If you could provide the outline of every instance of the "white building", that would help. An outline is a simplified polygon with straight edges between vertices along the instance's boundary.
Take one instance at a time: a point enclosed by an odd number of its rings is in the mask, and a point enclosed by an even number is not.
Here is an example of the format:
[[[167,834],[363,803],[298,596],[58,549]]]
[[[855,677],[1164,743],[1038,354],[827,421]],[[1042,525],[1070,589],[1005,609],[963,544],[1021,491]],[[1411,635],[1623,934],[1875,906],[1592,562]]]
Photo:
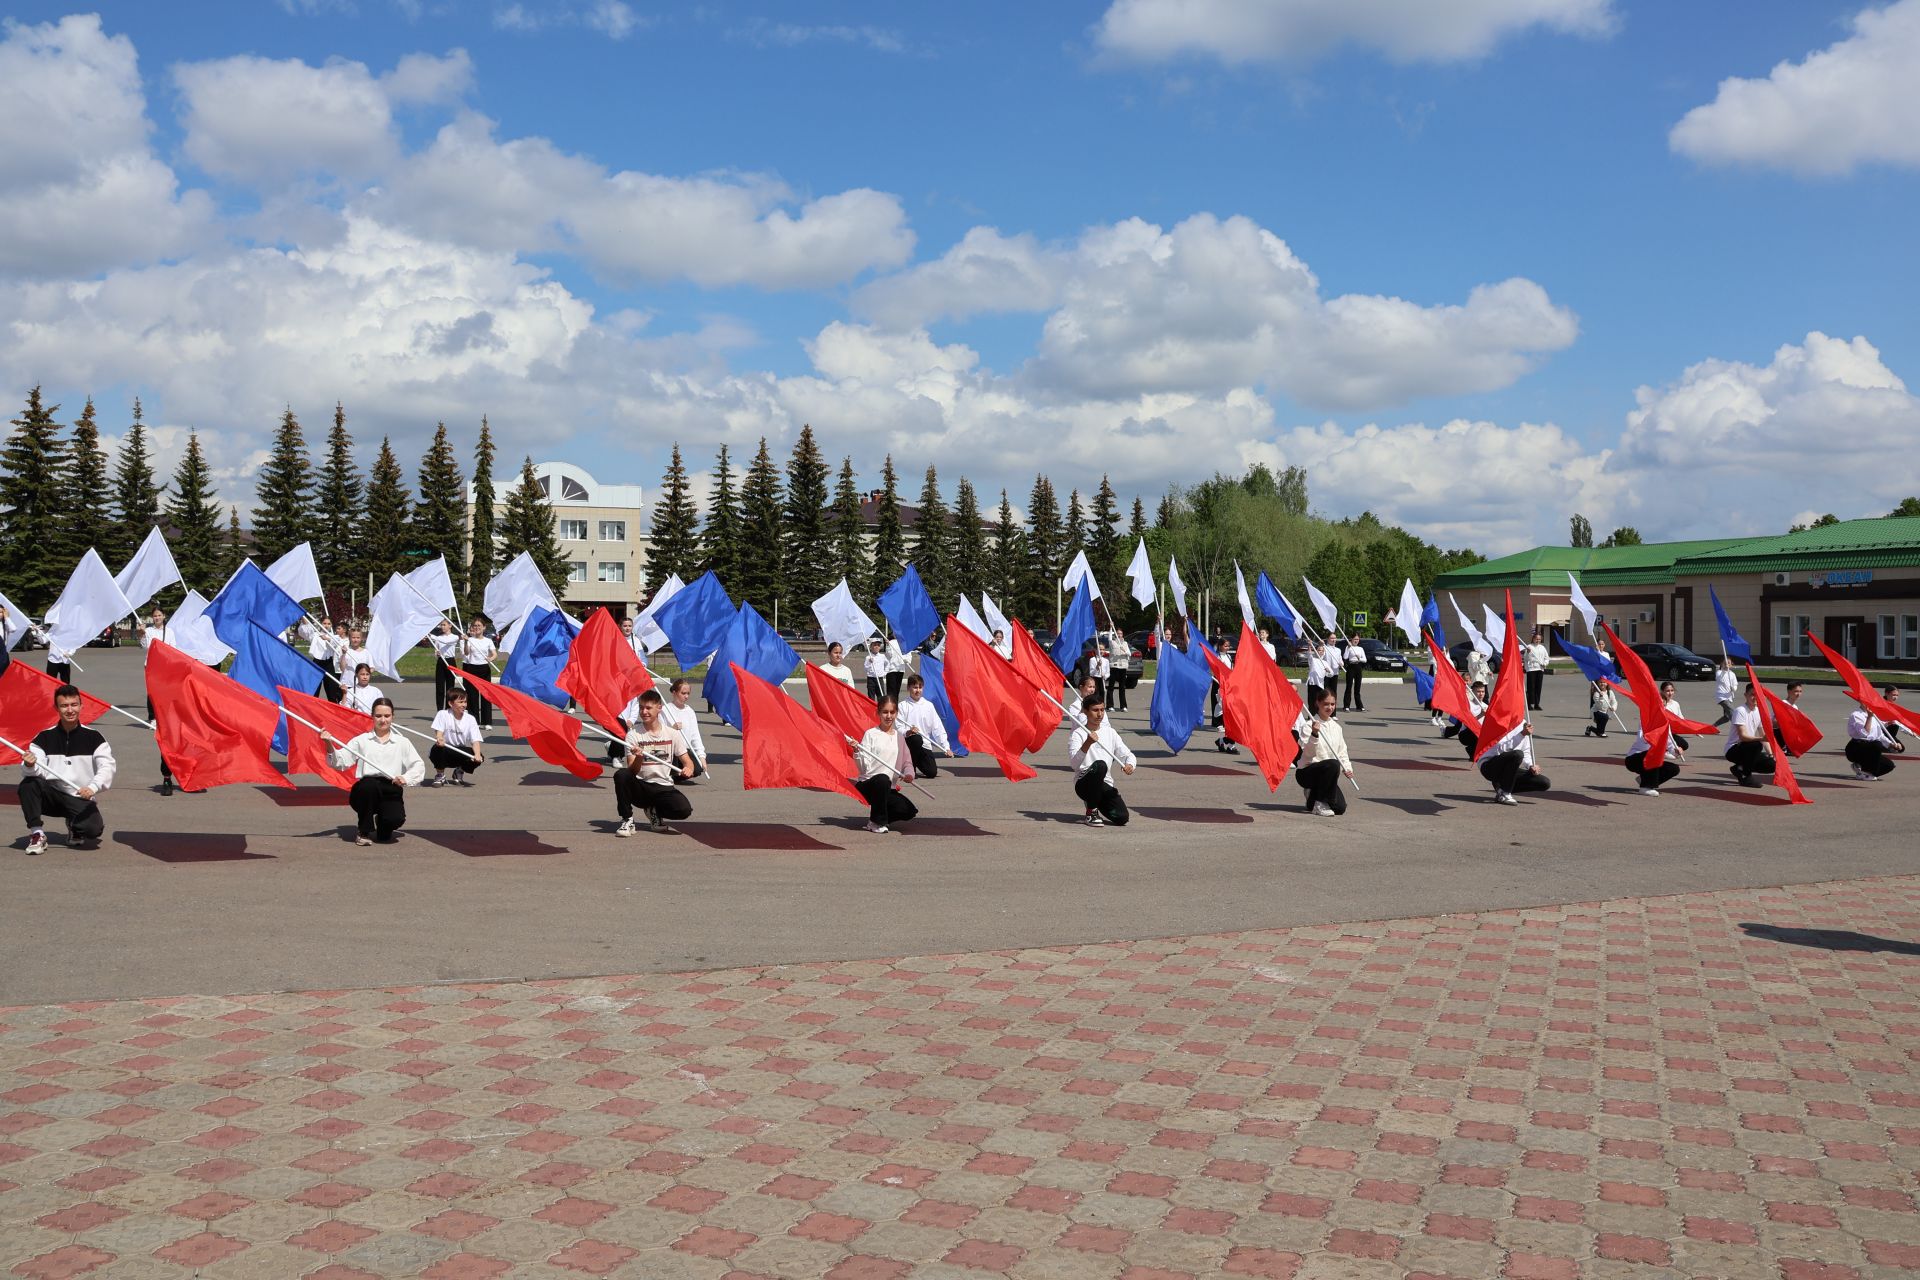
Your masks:
[[[578,617],[595,606],[607,606],[617,615],[632,616],[638,612],[644,584],[646,550],[642,486],[601,483],[579,466],[551,460],[533,465],[535,480],[555,512],[557,541],[569,563],[569,575],[563,604]],[[496,494],[496,513],[502,510],[519,481],[517,475]]]

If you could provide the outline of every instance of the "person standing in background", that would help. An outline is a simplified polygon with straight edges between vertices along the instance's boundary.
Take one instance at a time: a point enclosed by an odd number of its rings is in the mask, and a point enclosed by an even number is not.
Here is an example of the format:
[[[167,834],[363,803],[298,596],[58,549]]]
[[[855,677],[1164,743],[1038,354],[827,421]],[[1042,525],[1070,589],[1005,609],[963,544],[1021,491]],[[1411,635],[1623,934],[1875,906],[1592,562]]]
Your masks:
[[[1357,639],[1350,636],[1346,638],[1342,658],[1346,676],[1346,687],[1342,703],[1342,709],[1365,711],[1363,695],[1363,678],[1367,662],[1367,652]]]
[[[1527,707],[1531,710],[1540,710],[1544,686],[1544,678],[1550,662],[1550,654],[1544,642],[1542,633],[1536,628],[1527,644],[1521,648],[1522,669],[1525,674]]]
[[[435,673],[435,688],[436,710],[445,710],[448,704],[448,692],[455,687],[457,677],[454,668],[460,665],[461,638],[449,620],[443,616],[435,629],[427,638],[436,658]]]
[[[1115,711],[1127,711],[1127,693],[1126,674],[1132,655],[1130,645],[1124,636],[1116,631],[1112,633],[1110,659],[1110,673],[1106,693],[1110,708]]]
[[[1739,688],[1739,678],[1731,656],[1723,655],[1720,666],[1716,671],[1715,682],[1715,697],[1721,709],[1721,714],[1714,723],[1715,727],[1729,723],[1735,715]]]
[[[460,658],[462,670],[467,674],[490,680],[493,676],[491,661],[496,651],[495,643],[487,636],[485,618],[477,615],[469,620],[467,634],[460,641]],[[471,713],[483,729],[492,728],[492,704],[475,688],[470,698]]]

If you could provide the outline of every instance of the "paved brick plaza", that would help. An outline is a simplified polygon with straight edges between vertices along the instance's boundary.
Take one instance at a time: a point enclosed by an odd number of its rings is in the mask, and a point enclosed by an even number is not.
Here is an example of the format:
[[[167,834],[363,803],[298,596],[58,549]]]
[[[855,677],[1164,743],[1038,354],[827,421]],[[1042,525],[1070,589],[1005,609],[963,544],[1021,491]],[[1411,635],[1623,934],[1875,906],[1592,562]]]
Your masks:
[[[0,1271],[25,1277],[732,1276],[1321,1277],[1777,1276],[1806,1280],[1910,1275],[1920,1255],[1920,876],[1133,943],[622,978],[81,1003],[0,1010]]]

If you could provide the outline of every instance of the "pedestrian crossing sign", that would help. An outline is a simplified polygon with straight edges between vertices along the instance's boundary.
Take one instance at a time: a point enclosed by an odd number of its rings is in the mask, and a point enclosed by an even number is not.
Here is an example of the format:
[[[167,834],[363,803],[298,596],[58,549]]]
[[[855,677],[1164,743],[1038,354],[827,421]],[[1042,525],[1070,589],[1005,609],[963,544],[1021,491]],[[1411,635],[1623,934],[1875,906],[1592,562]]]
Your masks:
[[[1356,628],[1364,628],[1369,626],[1369,615],[1367,611],[1354,611],[1351,615],[1351,625]]]

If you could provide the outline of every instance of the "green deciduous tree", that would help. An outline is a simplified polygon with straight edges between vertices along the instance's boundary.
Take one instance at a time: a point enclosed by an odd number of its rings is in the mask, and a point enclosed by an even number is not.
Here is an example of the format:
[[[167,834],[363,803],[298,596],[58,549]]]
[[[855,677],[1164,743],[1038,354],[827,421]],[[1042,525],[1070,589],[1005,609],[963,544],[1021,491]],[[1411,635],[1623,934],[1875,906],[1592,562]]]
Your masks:
[[[485,589],[500,563],[497,541],[496,497],[493,475],[495,451],[488,418],[483,416],[475,451],[474,471],[471,484],[472,506],[468,535],[469,548],[467,610],[469,616],[483,612]]]
[[[114,463],[112,504],[114,565],[123,565],[159,521],[162,487],[156,483],[140,399],[135,397],[132,407],[132,421],[116,452]]]
[[[1638,530],[1631,526],[1624,526],[1615,529],[1601,545],[1605,547],[1621,547],[1642,545],[1643,540]]]
[[[1825,513],[1806,523],[1796,523],[1790,526],[1789,533],[1796,533],[1811,529],[1826,527],[1840,523],[1839,517],[1832,513]]]
[[[253,524],[255,552],[264,566],[308,538],[313,526],[314,500],[310,459],[301,426],[290,406],[284,412],[267,462],[262,466],[256,486],[256,501]]]
[[[650,550],[644,590],[650,598],[671,575],[678,575],[684,583],[690,581],[699,574],[700,556],[698,533],[698,512],[692,499],[688,477],[677,442],[672,449],[670,464],[663,477],[661,488],[653,509],[650,526]]]
[[[810,425],[803,425],[786,468],[784,564],[788,606],[797,619],[838,580],[836,567],[826,554],[828,526],[829,472]]]
[[[404,572],[412,566],[406,555],[410,543],[409,528],[411,494],[404,482],[404,475],[388,439],[383,437],[375,462],[370,471],[366,495],[366,511],[360,540],[361,558],[360,573],[368,576],[370,592],[377,592],[394,572]]]
[[[0,579],[17,605],[37,616],[54,601],[72,565],[59,563],[54,551],[62,542],[61,522],[64,518],[62,477],[64,448],[55,414],[60,406],[43,404],[40,386],[32,387],[21,415],[12,420],[12,429],[0,456],[0,564]]]
[[[508,493],[500,524],[500,553],[503,563],[511,561],[524,551],[530,555],[546,583],[557,599],[564,600],[568,576],[568,560],[556,538],[556,518],[550,501],[540,490],[530,457],[525,457],[517,483]]]
[[[325,460],[319,471],[316,485],[312,540],[316,566],[324,588],[337,591],[357,587],[364,558],[360,537],[365,511],[365,483],[353,455],[353,441],[346,427],[343,404],[337,403],[328,435]]]
[[[882,487],[876,508],[869,594],[875,598],[895,581],[904,569],[907,557],[898,498],[897,475],[890,453],[885,457],[882,474]]]
[[[101,446],[93,402],[89,397],[75,424],[64,456],[61,481],[62,503],[67,513],[58,532],[58,557],[70,565],[91,549],[96,549],[109,559],[109,568],[118,568],[123,561],[112,558],[112,509],[107,476],[108,460]]]
[[[412,513],[410,551],[419,553],[418,561],[445,555],[455,600],[467,595],[467,579],[465,485],[444,422],[438,424],[434,439],[420,466],[418,498]]]
[[[186,586],[210,595],[223,584],[225,556],[220,516],[209,469],[196,433],[190,433],[187,447],[173,475],[163,517],[172,531],[171,549]]]
[[[1889,518],[1920,518],[1920,496],[1907,496],[1889,514]]]

